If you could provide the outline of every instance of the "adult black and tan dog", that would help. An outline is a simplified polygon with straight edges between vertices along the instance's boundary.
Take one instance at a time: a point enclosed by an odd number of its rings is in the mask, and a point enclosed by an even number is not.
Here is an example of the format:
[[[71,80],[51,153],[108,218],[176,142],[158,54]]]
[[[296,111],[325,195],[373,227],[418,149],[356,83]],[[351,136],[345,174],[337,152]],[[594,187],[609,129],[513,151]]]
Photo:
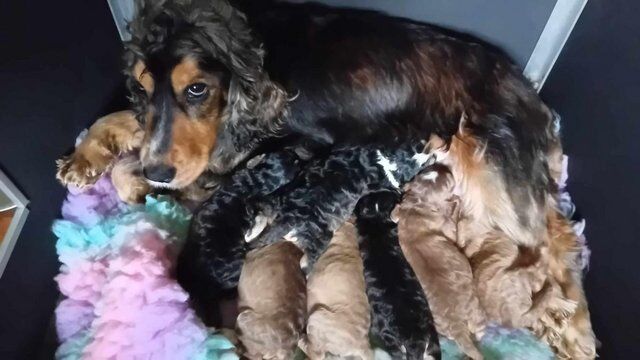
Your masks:
[[[221,174],[227,173],[262,147],[294,142],[310,151],[338,145],[373,142],[400,143],[409,132],[426,140],[433,134],[448,143],[455,136],[476,145],[479,166],[491,176],[494,189],[505,193],[490,206],[512,236],[525,244],[536,243],[527,233],[540,229],[545,197],[552,185],[546,157],[560,149],[552,114],[515,65],[498,50],[466,36],[455,35],[438,28],[369,11],[336,9],[312,4],[299,5],[267,1],[239,1],[233,4],[245,10],[246,14],[224,0],[140,0],[137,15],[130,25],[132,40],[126,44],[126,73],[136,116],[144,129],[144,140],[127,146],[139,146],[143,172],[153,187],[180,189],[192,184],[207,170]],[[90,147],[60,163],[58,177],[64,182],[81,182],[108,167],[107,160],[90,152],[121,148],[122,136],[110,136],[109,127],[102,124],[102,131],[93,134],[93,143],[103,144],[102,148]]]
[[[237,3],[247,15],[225,1],[168,0],[164,1],[140,1],[138,16],[131,22],[132,39],[127,45],[126,57],[128,81],[137,117],[143,123],[145,136],[141,146],[141,159],[145,175],[154,187],[182,188],[192,183],[207,169],[217,173],[227,173],[261,147],[293,142],[311,151],[343,144],[402,141],[407,133],[421,134],[425,140],[434,134],[448,143],[454,135],[477,146],[478,166],[491,178],[492,190],[500,192],[486,207],[490,217],[504,226],[517,241],[530,245],[537,242],[532,233],[544,230],[545,197],[552,185],[546,157],[560,149],[551,113],[516,67],[499,51],[467,37],[453,35],[431,26],[368,11],[335,9],[317,5],[296,5],[276,2],[244,1]],[[96,171],[63,166],[60,176]],[[477,202],[485,201],[478,193],[470,192]]]

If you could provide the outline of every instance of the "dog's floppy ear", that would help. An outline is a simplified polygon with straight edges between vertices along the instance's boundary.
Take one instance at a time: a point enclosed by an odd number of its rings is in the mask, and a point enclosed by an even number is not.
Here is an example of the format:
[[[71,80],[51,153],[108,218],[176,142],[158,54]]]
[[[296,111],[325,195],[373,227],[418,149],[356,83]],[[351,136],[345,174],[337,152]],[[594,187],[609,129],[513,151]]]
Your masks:
[[[271,123],[281,112],[286,102],[287,97],[285,91],[277,84],[272,81],[264,70],[263,63],[265,54],[261,43],[251,31],[245,15],[225,1],[214,1],[211,9],[219,21],[204,21],[200,24],[206,35],[212,42],[217,49],[213,50],[215,56],[222,59],[230,69],[232,74],[229,89],[229,103],[233,112],[231,116],[243,119],[251,118],[268,122],[262,125],[276,125]]]

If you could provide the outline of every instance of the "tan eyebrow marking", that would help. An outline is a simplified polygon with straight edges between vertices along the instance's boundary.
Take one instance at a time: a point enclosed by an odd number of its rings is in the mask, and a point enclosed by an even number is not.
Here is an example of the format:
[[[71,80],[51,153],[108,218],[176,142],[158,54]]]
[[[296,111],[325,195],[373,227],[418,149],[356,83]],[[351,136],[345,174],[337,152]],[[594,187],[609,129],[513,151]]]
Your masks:
[[[145,64],[139,59],[134,66],[132,75],[138,80],[148,94],[153,93],[154,89],[154,83],[153,78],[150,73]]]
[[[190,57],[186,57],[177,65],[173,68],[171,75],[171,81],[174,92],[177,95],[181,94],[187,86],[198,80],[202,78],[203,75],[200,69],[196,60]]]

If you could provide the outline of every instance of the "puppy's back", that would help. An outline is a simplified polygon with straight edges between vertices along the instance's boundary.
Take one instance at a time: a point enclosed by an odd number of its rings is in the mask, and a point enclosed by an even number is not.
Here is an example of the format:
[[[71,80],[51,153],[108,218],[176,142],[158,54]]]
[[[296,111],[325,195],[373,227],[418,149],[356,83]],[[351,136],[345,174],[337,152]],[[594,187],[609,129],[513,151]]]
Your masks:
[[[303,253],[293,243],[282,241],[253,251],[248,254],[241,274],[238,288],[240,313],[237,320],[237,327],[246,357],[252,359],[268,358],[273,359],[291,359],[298,340],[303,331],[306,314],[306,295],[305,278],[299,264]]]
[[[435,164],[428,167],[411,182],[406,185],[403,200],[393,212],[393,216],[398,222],[398,236],[403,252],[416,274],[432,308],[435,322],[438,332],[446,337],[455,341],[466,355],[475,360],[483,358],[475,344],[473,334],[480,335],[486,323],[486,317],[474,290],[473,275],[469,261],[465,255],[458,247],[458,217],[459,205],[458,198],[454,194],[455,180],[449,168],[441,164]]]
[[[362,263],[357,244],[357,235],[354,225],[348,222],[336,231],[327,249],[317,262],[309,278],[307,288],[308,304],[307,341],[302,343],[304,350],[311,359],[323,359],[329,356],[345,357],[354,356],[364,359],[373,359],[368,338],[370,322],[369,306],[365,293],[365,286]]]

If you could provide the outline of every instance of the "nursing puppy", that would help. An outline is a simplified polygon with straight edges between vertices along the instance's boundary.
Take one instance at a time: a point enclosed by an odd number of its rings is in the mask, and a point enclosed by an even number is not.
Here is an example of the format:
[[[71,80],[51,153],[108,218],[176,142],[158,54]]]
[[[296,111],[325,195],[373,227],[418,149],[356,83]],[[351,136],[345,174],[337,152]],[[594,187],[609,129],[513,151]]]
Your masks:
[[[374,146],[345,147],[333,150],[325,157],[315,160],[308,164],[297,179],[286,190],[272,200],[268,211],[273,218],[269,226],[256,241],[254,247],[276,242],[286,236],[295,238],[308,256],[309,270],[326,247],[334,231],[352,214],[358,200],[367,193],[380,189],[397,188],[412,178],[431,157],[420,152],[424,146],[417,142],[394,148],[381,148]]]
[[[335,233],[327,249],[318,260],[308,279],[307,286],[307,308],[308,314],[306,339],[300,342],[300,346],[311,360],[322,359],[335,359],[352,358],[364,360],[373,360],[373,354],[369,342],[370,312],[369,305],[365,292],[365,281],[363,275],[363,266],[359,251],[356,228],[352,223],[346,221]]]
[[[261,360],[265,359],[282,360],[292,359],[299,339],[304,332],[306,316],[306,280],[299,264],[303,253],[293,243],[282,241],[248,253],[243,266],[238,285],[239,302],[238,306],[240,313],[237,319],[236,327],[244,357],[249,359]]]
[[[473,359],[483,359],[473,340],[480,337],[486,323],[486,315],[474,290],[474,275],[468,259],[458,246],[457,235],[459,200],[454,193],[455,182],[453,175],[447,167],[441,164],[434,164],[426,168],[405,186],[402,202],[393,210],[392,219],[397,222],[399,240],[404,254],[417,276],[429,302],[438,332],[444,336],[455,341],[466,355]]]
[[[400,197],[396,191],[382,191],[367,195],[358,202],[355,213],[361,253],[363,260],[372,320],[371,333],[382,342],[382,347],[395,359],[421,360],[441,358],[438,336],[427,300],[415,274],[403,254],[399,244],[396,224],[390,220],[390,214]]]
[[[188,292],[197,309],[203,307],[208,308],[223,298],[234,295],[239,278],[243,261],[248,249],[245,237],[254,226],[257,211],[252,204],[261,198],[275,191],[293,179],[299,169],[297,158],[293,153],[285,151],[265,155],[255,166],[243,169],[235,173],[227,184],[223,184],[210,199],[204,202],[194,214],[186,241],[177,261],[177,279],[181,286]],[[210,322],[219,325],[220,317],[214,310]]]
[[[477,294],[489,320],[508,326],[519,328],[525,327],[530,328],[537,322],[545,311],[551,307],[554,296],[559,295],[548,281],[547,263],[548,255],[543,254],[547,249],[518,247],[514,242],[499,231],[492,231],[483,237],[479,249],[471,255],[470,260],[475,279]],[[571,302],[567,302],[567,313],[572,313],[575,307]]]

